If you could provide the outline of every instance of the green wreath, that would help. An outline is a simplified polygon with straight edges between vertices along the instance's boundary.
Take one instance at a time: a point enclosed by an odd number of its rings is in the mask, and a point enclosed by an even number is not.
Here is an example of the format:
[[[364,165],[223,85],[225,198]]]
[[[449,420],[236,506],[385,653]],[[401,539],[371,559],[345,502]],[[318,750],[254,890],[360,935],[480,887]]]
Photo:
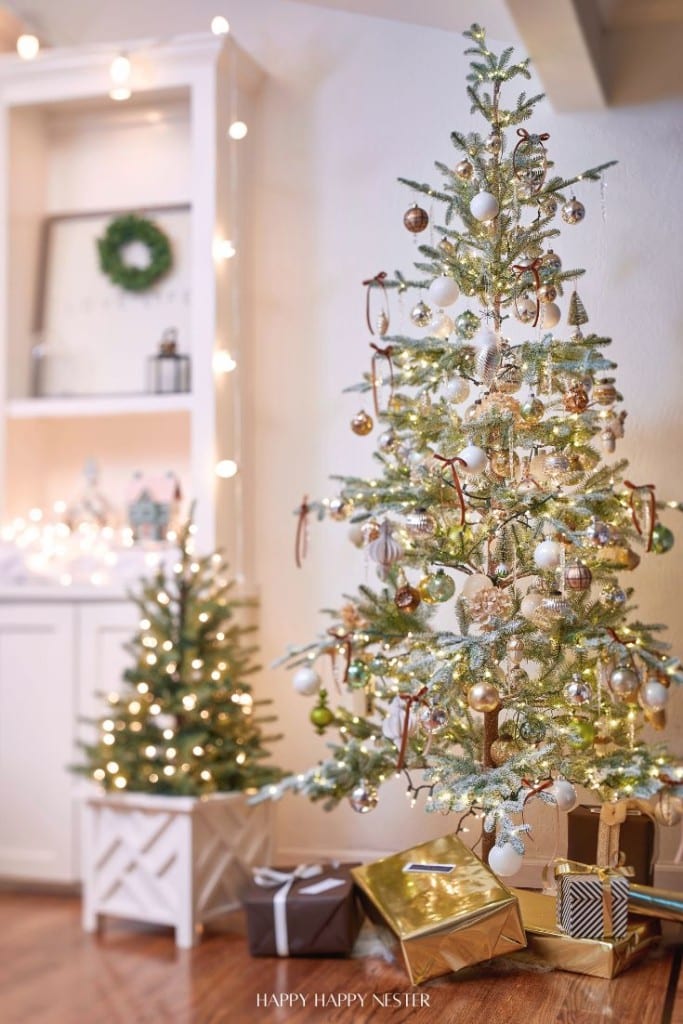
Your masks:
[[[126,214],[115,219],[109,224],[103,237],[97,239],[101,270],[116,284],[128,291],[139,292],[147,290],[170,270],[173,262],[171,244],[166,234],[152,220],[132,214]],[[147,248],[149,255],[149,264],[144,267],[138,267],[125,263],[121,256],[122,247],[134,241],[140,242]]]

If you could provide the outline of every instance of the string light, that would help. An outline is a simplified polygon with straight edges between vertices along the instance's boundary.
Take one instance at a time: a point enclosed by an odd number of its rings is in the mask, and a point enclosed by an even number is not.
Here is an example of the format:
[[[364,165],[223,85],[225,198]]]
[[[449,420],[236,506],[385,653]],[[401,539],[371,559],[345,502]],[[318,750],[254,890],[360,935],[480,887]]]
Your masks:
[[[229,125],[228,134],[230,138],[236,141],[240,141],[246,137],[248,133],[248,126],[243,120],[235,120]]]
[[[231,459],[222,459],[216,465],[215,472],[218,477],[222,479],[229,479],[235,476],[238,471],[237,463]]]
[[[18,55],[22,60],[29,61],[34,60],[37,56],[40,50],[40,43],[38,37],[31,33],[23,33],[17,38],[16,45],[16,50]]]
[[[213,252],[215,260],[228,260],[234,258],[238,252],[232,240],[228,239],[215,239],[213,247]]]
[[[230,29],[229,21],[223,15],[217,15],[212,18],[210,25],[212,33],[217,36],[227,35],[229,33]]]
[[[237,363],[228,350],[223,349],[219,349],[214,352],[213,359],[213,370],[216,375],[221,375],[233,372],[237,368]]]

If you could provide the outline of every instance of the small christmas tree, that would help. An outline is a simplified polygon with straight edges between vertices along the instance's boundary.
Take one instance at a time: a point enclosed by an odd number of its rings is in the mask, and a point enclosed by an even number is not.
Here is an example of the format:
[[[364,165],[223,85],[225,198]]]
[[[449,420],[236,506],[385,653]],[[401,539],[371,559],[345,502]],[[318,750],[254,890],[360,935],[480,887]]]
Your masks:
[[[135,600],[141,612],[139,630],[128,646],[134,664],[125,672],[126,693],[108,695],[109,712],[98,724],[100,736],[95,744],[83,744],[87,764],[76,769],[100,782],[106,789],[181,795],[196,795],[256,788],[280,777],[279,770],[262,762],[269,755],[265,745],[277,737],[263,738],[261,725],[274,719],[256,717],[254,710],[268,701],[254,701],[247,679],[257,669],[252,660],[256,649],[243,643],[251,629],[236,622],[236,614],[246,603],[229,596],[235,582],[228,580],[227,568],[219,554],[198,558],[194,552],[194,527],[190,522],[179,532],[177,561],[169,575],[161,567],[152,579],[144,581]]]
[[[375,417],[383,424],[372,479],[346,478],[337,497],[301,504],[297,537],[299,559],[309,512],[351,522],[350,538],[377,567],[381,587],[364,586],[333,616],[332,626],[317,641],[289,652],[297,691],[317,694],[325,655],[333,655],[340,691],[361,691],[364,707],[348,696],[335,710],[324,691],[310,716],[318,731],[336,729],[330,757],[307,772],[281,781],[275,793],[294,788],[332,807],[346,796],[359,813],[374,808],[382,781],[403,772],[411,796],[426,795],[426,810],[483,817],[483,852],[502,875],[518,870],[524,850],[523,806],[531,796],[568,810],[576,803],[575,783],[607,800],[654,795],[677,778],[665,749],[642,741],[642,724],[663,728],[669,684],[683,681],[678,660],[667,655],[659,630],[634,618],[633,593],[617,576],[639,564],[635,545],[660,554],[672,546],[674,537],[657,515],[668,503],[657,500],[653,487],[624,481],[625,460],[604,464],[596,441],[608,455],[623,434],[624,415],[604,350],[610,339],[581,331],[589,319],[575,286],[583,270],[565,267],[550,245],[558,235],[556,214],[568,225],[580,224],[586,208],[571,192],[576,183],[599,180],[608,163],[569,178],[552,175],[546,133],[532,134],[523,127],[541,98],[521,95],[513,106],[501,104],[502,86],[516,78],[529,78],[528,61],[512,62],[512,48],[497,56],[487,47],[484,31],[475,24],[469,31],[471,66],[467,89],[473,112],[483,116],[487,133],[452,134],[458,164],[436,163],[444,182],[438,187],[400,179],[428,202],[408,208],[403,223],[416,236],[430,226],[431,236],[419,249],[416,280],[378,274],[367,283],[367,321],[375,338],[370,372],[356,390],[372,393]],[[422,338],[389,331],[389,289],[416,296],[409,304],[411,324],[424,330]],[[350,424],[358,436],[372,432],[374,418],[362,409]],[[564,330],[558,303],[568,284],[574,289]],[[379,299],[383,306],[374,325],[369,309]],[[462,295],[461,309],[447,314]]]

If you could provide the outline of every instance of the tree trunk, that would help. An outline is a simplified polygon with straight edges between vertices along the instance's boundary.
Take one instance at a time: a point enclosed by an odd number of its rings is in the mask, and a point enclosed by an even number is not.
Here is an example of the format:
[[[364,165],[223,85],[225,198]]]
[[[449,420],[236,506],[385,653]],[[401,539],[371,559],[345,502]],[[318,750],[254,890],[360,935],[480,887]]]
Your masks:
[[[484,740],[483,763],[485,768],[495,767],[491,754],[491,747],[493,743],[498,737],[498,720],[499,710],[484,713]],[[495,844],[495,832],[488,833],[484,832],[482,827],[481,858],[486,864],[488,861],[488,855]]]

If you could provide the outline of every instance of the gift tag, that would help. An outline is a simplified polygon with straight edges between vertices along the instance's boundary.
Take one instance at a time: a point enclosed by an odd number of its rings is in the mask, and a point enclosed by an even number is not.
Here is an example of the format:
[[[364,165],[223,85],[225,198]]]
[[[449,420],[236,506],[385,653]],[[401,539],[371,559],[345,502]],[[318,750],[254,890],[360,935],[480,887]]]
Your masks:
[[[345,884],[344,879],[328,878],[298,890],[299,895],[316,895]]]
[[[429,873],[446,874],[450,873],[455,869],[455,865],[440,863],[428,863],[410,862],[403,867],[404,873]]]

